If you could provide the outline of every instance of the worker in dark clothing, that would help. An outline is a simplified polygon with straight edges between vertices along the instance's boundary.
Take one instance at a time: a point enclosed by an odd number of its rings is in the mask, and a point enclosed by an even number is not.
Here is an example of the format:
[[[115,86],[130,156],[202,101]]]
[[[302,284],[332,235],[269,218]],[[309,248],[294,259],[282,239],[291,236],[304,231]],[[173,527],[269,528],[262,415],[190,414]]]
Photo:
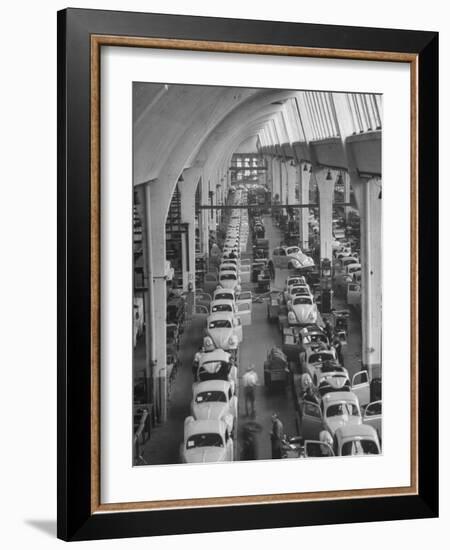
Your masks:
[[[341,339],[337,336],[336,336],[333,341],[333,345],[336,351],[337,358],[339,362],[343,367],[344,365],[344,360],[342,350],[342,344]]]
[[[282,450],[284,435],[284,428],[282,423],[277,414],[273,412],[272,419],[271,443],[272,449],[272,459],[282,459]]]
[[[254,423],[249,423],[244,426],[243,431],[243,436],[241,456],[240,455],[241,460],[257,460],[258,456],[257,450],[256,433],[261,427]]]
[[[334,330],[328,318],[325,322],[325,333],[326,333],[330,343],[332,343],[333,340]]]

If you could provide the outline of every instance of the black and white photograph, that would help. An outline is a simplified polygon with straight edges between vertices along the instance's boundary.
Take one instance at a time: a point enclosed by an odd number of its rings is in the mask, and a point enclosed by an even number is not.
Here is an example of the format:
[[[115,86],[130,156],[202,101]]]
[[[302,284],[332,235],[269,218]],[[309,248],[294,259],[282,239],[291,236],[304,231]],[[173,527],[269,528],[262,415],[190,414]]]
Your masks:
[[[139,466],[266,460],[350,457],[356,459],[383,454],[382,375],[382,174],[383,94],[324,90],[259,89],[217,86],[132,82],[133,114],[133,419],[132,465]]]

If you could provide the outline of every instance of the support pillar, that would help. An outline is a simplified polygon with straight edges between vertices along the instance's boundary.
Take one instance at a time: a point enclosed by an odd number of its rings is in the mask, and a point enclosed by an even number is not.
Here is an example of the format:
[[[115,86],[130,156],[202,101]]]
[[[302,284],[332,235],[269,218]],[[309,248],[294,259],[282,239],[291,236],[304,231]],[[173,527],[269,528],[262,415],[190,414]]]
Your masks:
[[[362,359],[363,367],[367,369],[371,378],[381,377],[382,318],[382,290],[381,215],[382,202],[381,197],[381,178],[373,178],[366,180],[362,180],[358,177],[352,175],[351,182],[358,204],[360,215],[361,243],[361,304],[362,338]]]
[[[145,198],[147,217],[147,230],[149,254],[149,275],[148,284],[150,295],[152,299],[150,321],[152,325],[152,342],[150,350],[153,369],[154,402],[156,406],[156,412],[160,422],[165,422],[167,418],[167,379],[166,346],[157,343],[166,342],[166,311],[167,307],[165,262],[166,257],[165,223],[167,215],[167,210],[171,197],[160,181],[156,180],[145,184]]]
[[[295,163],[293,166],[290,162],[285,163],[286,173],[287,188],[286,193],[286,204],[293,205],[297,204],[296,195],[295,191],[298,186],[298,167]]]
[[[287,178],[286,163],[284,160],[280,160],[278,164],[279,164],[279,170],[280,192],[280,204],[287,204]],[[284,207],[281,214],[286,215],[286,210]]]
[[[273,185],[272,163],[272,159],[271,157],[266,155],[264,157],[266,169],[265,174],[265,181],[267,188],[271,193],[271,197],[273,198],[273,191],[272,193]]]
[[[332,262],[332,221],[333,207],[334,187],[335,175],[332,170],[321,168],[312,170],[317,183],[319,199],[320,245],[320,260],[328,259]]]
[[[138,210],[140,215],[142,226],[143,266],[143,282],[147,289],[144,293],[144,310],[145,332],[145,367],[146,389],[146,403],[155,403],[153,373],[153,356],[152,352],[154,340],[154,320],[152,319],[153,305],[153,285],[149,283],[150,279],[149,275],[151,268],[151,246],[150,237],[151,229],[150,214],[147,210],[146,191],[147,184],[137,186],[137,193],[139,200]]]
[[[309,187],[311,174],[309,170],[309,166],[305,163],[303,163],[299,168],[299,198],[300,204],[306,204],[310,202],[309,191]],[[309,208],[299,208],[299,224],[300,246],[302,250],[309,250]]]
[[[347,172],[343,172],[342,177],[343,177],[344,187],[344,202],[346,203],[350,203],[350,177],[348,173]],[[344,206],[344,214],[345,220],[347,223],[349,214],[351,207],[348,206]]]
[[[280,169],[280,162],[277,158],[273,158],[272,163],[272,180],[273,184],[272,187],[272,198],[275,199],[278,195],[278,202],[281,203],[281,192]]]
[[[182,244],[182,278],[183,290],[188,290],[189,283],[191,283],[193,291],[195,291],[195,195],[201,172],[201,168],[189,168],[183,172],[183,182],[179,182],[179,186],[181,198],[181,222],[187,225],[187,236],[183,235]]]

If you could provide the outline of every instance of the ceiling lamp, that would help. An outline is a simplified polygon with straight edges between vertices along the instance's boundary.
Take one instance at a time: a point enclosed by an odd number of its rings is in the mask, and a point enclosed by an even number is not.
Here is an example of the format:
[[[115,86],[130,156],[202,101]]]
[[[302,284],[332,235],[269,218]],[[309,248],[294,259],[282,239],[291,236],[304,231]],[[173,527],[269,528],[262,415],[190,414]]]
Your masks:
[[[337,186],[342,186],[344,184],[342,176],[342,173],[340,172],[337,180],[336,183]]]
[[[328,170],[326,178],[327,181],[332,180],[331,172],[332,171]]]
[[[307,172],[308,170],[307,164],[305,162],[303,169],[304,172]]]

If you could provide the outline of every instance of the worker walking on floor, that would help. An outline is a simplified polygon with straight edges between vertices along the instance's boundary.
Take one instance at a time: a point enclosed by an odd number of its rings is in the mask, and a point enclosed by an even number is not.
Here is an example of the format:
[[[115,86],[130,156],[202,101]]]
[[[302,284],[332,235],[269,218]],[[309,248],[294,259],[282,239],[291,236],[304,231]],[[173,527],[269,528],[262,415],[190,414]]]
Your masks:
[[[255,415],[255,389],[258,383],[258,376],[255,369],[255,365],[250,365],[247,369],[242,379],[243,380],[245,403],[245,408],[246,416],[251,415],[253,418]]]
[[[272,428],[271,435],[272,459],[282,459],[282,450],[284,435],[284,428],[283,424],[279,418],[277,413],[273,413],[272,418]]]

